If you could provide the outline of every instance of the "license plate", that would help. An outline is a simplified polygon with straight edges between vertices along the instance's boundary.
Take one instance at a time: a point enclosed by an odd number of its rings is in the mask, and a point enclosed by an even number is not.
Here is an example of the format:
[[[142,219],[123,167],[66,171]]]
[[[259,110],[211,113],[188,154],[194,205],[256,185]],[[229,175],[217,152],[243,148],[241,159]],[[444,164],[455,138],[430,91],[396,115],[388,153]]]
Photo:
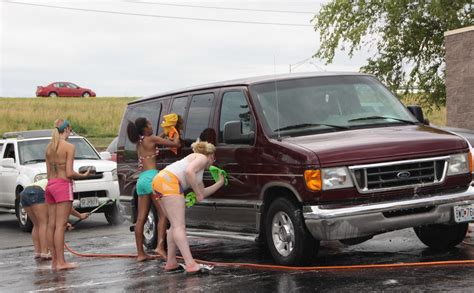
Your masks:
[[[474,220],[474,204],[472,205],[458,206],[454,206],[454,218],[455,222],[459,223],[462,222],[468,222]]]
[[[99,205],[98,198],[96,197],[85,197],[80,199],[80,206],[81,208],[90,207],[97,207]]]

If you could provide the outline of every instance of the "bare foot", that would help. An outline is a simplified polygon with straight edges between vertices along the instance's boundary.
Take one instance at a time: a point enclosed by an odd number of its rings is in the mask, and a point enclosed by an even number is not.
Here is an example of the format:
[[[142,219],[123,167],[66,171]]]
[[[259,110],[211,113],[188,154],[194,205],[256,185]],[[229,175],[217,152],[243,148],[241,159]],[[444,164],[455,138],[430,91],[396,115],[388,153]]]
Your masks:
[[[149,255],[145,254],[143,255],[138,255],[137,258],[137,262],[140,262],[147,261],[153,258]]]
[[[79,267],[79,265],[75,263],[65,263],[61,265],[57,265],[56,269],[59,271],[60,270],[64,270],[73,269]]]
[[[42,260],[51,260],[52,258],[51,254],[49,253],[41,253],[41,256],[40,256]]]
[[[156,253],[164,259],[168,258],[167,257],[167,254],[165,249],[162,247],[157,247],[155,251],[155,253]]]
[[[193,265],[187,266],[186,267],[186,272],[190,272],[190,273],[194,272],[199,271],[201,267],[198,263],[194,263]]]
[[[178,268],[178,263],[176,262],[167,262],[164,268],[165,271],[167,271],[175,269],[177,266]]]
[[[34,255],[34,259],[38,259],[41,258],[41,253],[35,252]]]

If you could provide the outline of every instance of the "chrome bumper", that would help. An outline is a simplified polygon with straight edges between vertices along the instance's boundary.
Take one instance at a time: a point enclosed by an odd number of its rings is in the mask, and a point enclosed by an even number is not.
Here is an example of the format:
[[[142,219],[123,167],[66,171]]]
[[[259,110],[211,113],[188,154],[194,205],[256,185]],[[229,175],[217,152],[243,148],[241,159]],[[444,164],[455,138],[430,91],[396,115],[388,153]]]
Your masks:
[[[303,216],[308,229],[315,239],[322,240],[334,240],[354,238],[372,235],[404,228],[441,223],[454,223],[453,206],[474,204],[474,187],[470,186],[466,191],[405,200],[397,201],[337,208],[333,208],[321,206],[303,206]],[[393,211],[401,211],[424,207],[433,207],[429,211],[390,217],[386,217],[383,213]]]

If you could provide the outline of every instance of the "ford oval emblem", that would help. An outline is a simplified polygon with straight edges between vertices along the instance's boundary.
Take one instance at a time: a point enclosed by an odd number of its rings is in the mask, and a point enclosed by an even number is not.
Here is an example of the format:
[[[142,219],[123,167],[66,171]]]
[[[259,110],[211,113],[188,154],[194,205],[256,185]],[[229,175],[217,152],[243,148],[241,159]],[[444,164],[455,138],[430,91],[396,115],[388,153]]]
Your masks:
[[[398,173],[397,172],[397,177],[401,179],[405,179],[410,178],[411,174],[409,171],[402,171]]]

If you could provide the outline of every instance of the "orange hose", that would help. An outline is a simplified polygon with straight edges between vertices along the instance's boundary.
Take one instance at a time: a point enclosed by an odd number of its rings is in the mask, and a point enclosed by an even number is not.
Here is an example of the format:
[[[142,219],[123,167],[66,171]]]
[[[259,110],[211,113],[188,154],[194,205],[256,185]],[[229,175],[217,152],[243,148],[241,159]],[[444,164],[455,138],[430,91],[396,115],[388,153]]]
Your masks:
[[[463,260],[443,261],[421,262],[405,263],[383,264],[346,265],[338,266],[317,266],[297,267],[276,265],[264,264],[240,263],[214,262],[196,259],[197,263],[210,264],[219,267],[237,267],[259,269],[276,270],[299,271],[312,271],[335,270],[344,270],[365,269],[388,268],[420,267],[444,266],[455,265],[470,265],[474,264],[474,260]],[[91,254],[79,253],[73,250],[65,243],[65,248],[71,253],[77,256],[84,257],[109,258],[136,258],[137,254]],[[161,258],[161,256],[151,256],[156,259]]]

